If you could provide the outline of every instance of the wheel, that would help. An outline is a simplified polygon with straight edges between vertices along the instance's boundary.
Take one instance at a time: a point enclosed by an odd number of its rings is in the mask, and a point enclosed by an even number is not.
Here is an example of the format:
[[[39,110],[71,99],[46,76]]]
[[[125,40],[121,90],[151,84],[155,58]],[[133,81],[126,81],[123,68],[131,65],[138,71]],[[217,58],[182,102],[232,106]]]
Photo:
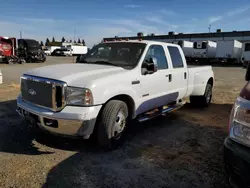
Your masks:
[[[19,64],[23,64],[27,62],[23,59],[22,58],[19,62]]]
[[[203,96],[190,96],[190,103],[195,106],[204,107],[208,107],[211,102],[212,98],[212,86],[209,82],[206,86],[205,92]]]
[[[123,101],[115,100],[110,100],[105,106],[100,115],[100,117],[97,124],[97,130],[96,134],[98,145],[105,149],[110,150],[114,149],[121,145],[123,140],[124,132],[125,127],[126,127],[128,116],[128,110],[127,105]]]
[[[26,63],[32,63],[31,58],[27,58],[26,61]]]
[[[8,59],[7,64],[14,64],[14,60],[12,59]]]

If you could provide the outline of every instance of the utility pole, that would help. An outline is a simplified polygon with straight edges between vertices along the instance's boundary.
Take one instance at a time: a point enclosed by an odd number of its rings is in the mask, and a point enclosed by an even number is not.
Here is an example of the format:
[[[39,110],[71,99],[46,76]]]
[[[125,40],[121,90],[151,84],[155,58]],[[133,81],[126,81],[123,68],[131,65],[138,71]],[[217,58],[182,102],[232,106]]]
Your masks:
[[[22,39],[22,31],[20,29],[20,39]]]
[[[74,27],[74,31],[73,42],[75,41],[75,37],[76,29]]]
[[[211,31],[211,23],[208,28],[209,30],[209,34]]]
[[[75,39],[75,37],[76,29],[74,27],[74,34],[72,43],[74,43]],[[72,55],[72,59],[73,63],[75,62],[73,53]],[[70,45],[72,46],[72,44]],[[70,48],[72,49],[72,47]]]

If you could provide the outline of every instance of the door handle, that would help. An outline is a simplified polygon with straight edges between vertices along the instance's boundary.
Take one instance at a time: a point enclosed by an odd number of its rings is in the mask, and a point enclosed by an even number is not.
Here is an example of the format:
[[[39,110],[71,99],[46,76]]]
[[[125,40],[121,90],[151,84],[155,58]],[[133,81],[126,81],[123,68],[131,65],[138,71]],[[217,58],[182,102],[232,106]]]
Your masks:
[[[184,79],[187,79],[187,74],[188,73],[184,72]]]
[[[173,75],[169,74],[165,76],[168,77],[170,83],[172,80],[172,76]]]

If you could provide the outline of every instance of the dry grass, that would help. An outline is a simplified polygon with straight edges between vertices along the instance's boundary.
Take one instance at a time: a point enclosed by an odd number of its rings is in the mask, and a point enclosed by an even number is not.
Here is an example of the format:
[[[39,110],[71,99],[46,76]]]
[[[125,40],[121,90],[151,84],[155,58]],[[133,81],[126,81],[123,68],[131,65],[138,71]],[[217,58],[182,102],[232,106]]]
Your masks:
[[[17,97],[20,90],[20,86],[18,84],[14,84],[14,83],[9,85],[1,84],[0,87],[0,101],[6,101],[16,99],[16,97]]]

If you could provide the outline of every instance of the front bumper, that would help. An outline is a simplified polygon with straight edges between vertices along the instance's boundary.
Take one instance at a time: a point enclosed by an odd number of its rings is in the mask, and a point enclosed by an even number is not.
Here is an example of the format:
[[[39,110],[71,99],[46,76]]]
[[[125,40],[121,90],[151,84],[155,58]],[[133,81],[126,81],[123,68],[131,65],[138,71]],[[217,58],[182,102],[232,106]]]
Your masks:
[[[93,132],[96,121],[96,119],[101,108],[101,105],[89,107],[84,107],[66,106],[62,111],[58,112],[54,112],[35,105],[25,101],[19,96],[17,99],[17,112],[29,122],[32,126],[36,126],[46,130],[52,133],[68,136],[72,136],[76,137],[79,136],[88,139]]]
[[[230,179],[230,182],[237,187],[246,187],[246,188],[250,187],[250,148],[249,148],[238,143],[237,143],[229,138],[226,138],[224,144],[224,161],[226,169]]]

